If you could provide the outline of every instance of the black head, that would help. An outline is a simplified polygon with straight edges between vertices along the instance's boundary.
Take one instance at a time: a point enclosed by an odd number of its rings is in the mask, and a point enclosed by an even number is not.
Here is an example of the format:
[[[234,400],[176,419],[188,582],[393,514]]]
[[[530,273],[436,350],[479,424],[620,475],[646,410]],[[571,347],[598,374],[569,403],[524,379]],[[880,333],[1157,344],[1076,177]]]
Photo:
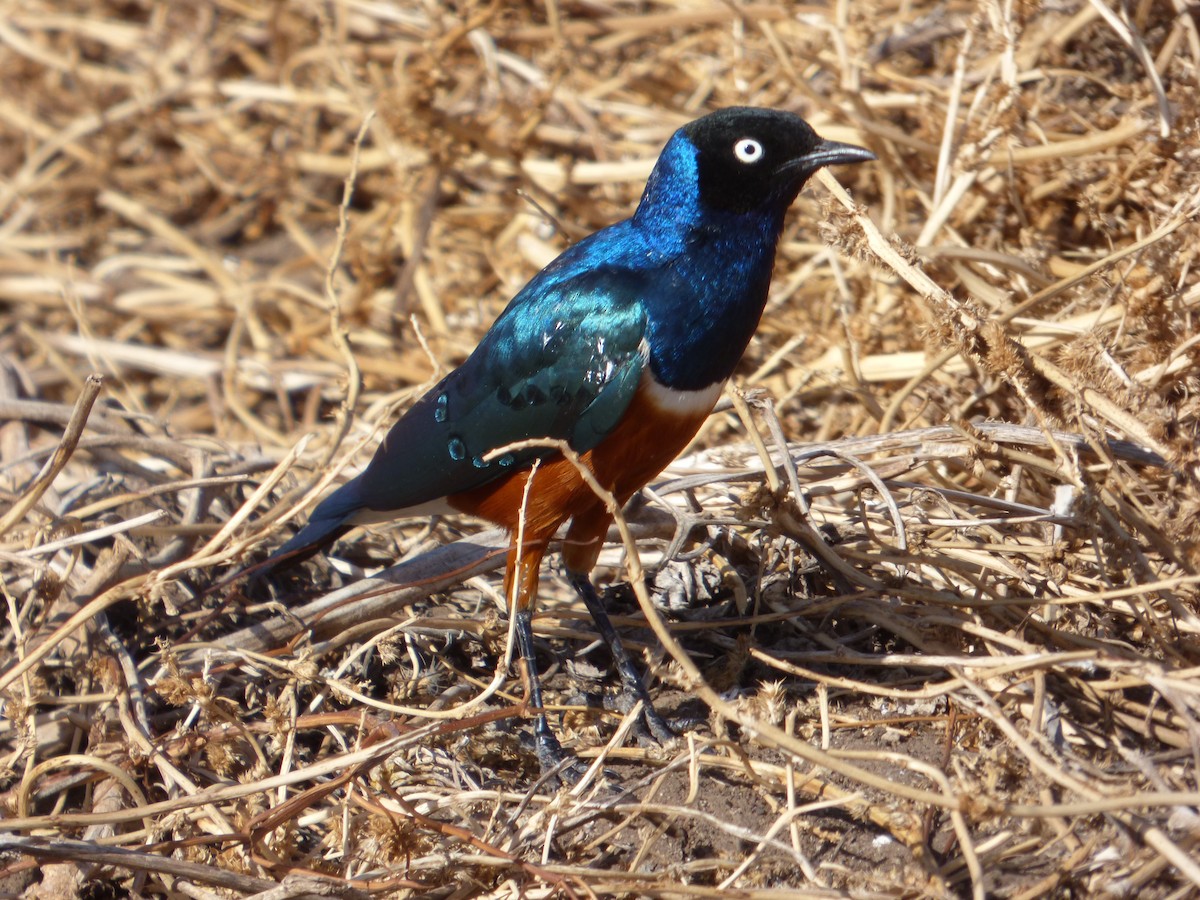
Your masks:
[[[681,132],[695,148],[700,201],[705,207],[733,212],[747,212],[765,207],[784,208],[792,202],[809,177],[822,166],[869,161],[877,158],[871,151],[856,146],[822,139],[800,116],[787,112],[753,107],[733,107],[709,114],[683,127]]]

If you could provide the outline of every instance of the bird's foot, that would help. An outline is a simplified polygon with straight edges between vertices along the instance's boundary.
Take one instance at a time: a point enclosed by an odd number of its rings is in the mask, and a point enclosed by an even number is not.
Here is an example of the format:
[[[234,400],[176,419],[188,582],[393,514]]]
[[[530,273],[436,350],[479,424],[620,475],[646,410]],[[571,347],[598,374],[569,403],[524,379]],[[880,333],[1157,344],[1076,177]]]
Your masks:
[[[544,731],[537,730],[535,734],[535,745],[536,753],[542,773],[565,786],[577,784],[587,772],[588,767],[584,762],[565,751],[556,737],[548,729]]]
[[[679,732],[669,724],[661,714],[651,705],[644,705],[641,717],[642,723],[651,736],[660,744],[670,744],[679,737]]]
[[[671,745],[682,735],[702,725],[704,720],[693,717],[677,717],[669,721],[661,714],[649,700],[638,697],[634,691],[620,693],[615,705],[619,711],[626,714],[642,699],[642,710],[634,729],[640,744],[646,745],[654,743],[661,745]]]

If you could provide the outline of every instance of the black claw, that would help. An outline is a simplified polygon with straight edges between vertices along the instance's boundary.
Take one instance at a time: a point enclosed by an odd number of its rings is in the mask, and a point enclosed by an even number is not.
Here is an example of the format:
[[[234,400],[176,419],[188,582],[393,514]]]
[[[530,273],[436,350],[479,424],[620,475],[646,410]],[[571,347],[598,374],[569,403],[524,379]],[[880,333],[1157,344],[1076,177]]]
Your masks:
[[[646,727],[655,740],[662,744],[669,744],[679,737],[678,733],[657,711],[653,706],[645,706],[643,710],[642,717]]]
[[[569,758],[558,740],[552,735],[545,734],[537,736],[535,740],[536,752],[539,762],[544,772],[557,767]]]
[[[655,742],[659,744],[667,744],[678,738],[681,732],[690,730],[700,723],[692,718],[680,720],[673,726],[654,707],[643,702],[638,720],[634,726],[640,742]],[[635,692],[626,690],[623,683],[621,692],[612,707],[621,714],[628,714],[641,699]]]
[[[582,780],[589,768],[588,764],[564,750],[561,744],[548,727],[544,731],[535,727],[535,741],[536,753],[544,781],[556,782],[564,786],[573,786]],[[611,779],[616,777],[606,770],[604,774]]]

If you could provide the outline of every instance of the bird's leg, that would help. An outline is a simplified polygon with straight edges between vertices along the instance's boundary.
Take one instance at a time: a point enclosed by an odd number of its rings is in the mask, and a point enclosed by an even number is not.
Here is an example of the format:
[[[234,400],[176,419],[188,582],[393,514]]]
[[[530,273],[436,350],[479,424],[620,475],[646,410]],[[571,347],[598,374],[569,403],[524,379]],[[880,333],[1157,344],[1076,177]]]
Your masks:
[[[536,709],[534,724],[535,747],[539,762],[544,772],[558,768],[570,759],[552,730],[545,712],[537,666],[532,627],[532,604],[537,592],[540,565],[545,548],[544,544],[520,551],[516,547],[510,551],[506,576],[506,593],[510,600],[518,647],[526,670],[528,687],[527,700],[530,706]],[[579,762],[575,761],[562,768],[560,777],[567,781],[577,781],[582,774]]]
[[[665,743],[676,737],[676,733],[656,710],[642,679],[633,665],[619,636],[609,618],[599,595],[586,573],[568,572],[569,581],[585,603],[602,637],[609,648],[625,692],[642,701],[643,707],[642,713],[647,727],[655,739]]]
[[[641,678],[629,657],[588,574],[596,565],[612,516],[605,505],[596,504],[592,508],[580,511],[573,517],[563,544],[562,553],[568,579],[587,607],[591,616],[610,651],[626,696],[642,702],[644,724],[656,740],[665,743],[676,737],[675,732],[657,711]]]
[[[542,693],[538,673],[532,633],[531,612],[529,608],[515,611],[515,629],[520,652],[526,669],[528,684],[528,693],[527,697],[529,705],[537,710],[534,722],[535,745],[539,762],[544,770],[549,770],[560,764],[566,757],[565,752],[552,730],[544,710]]]

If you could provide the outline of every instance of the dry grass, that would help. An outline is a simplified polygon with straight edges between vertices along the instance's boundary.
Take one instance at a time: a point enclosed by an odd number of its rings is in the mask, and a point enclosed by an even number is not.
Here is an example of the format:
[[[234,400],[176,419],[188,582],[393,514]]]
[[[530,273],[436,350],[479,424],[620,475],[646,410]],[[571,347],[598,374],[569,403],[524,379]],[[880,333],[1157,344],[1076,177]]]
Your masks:
[[[1197,369],[1200,36],[1185,2],[942,5],[874,0],[823,7],[693,2],[399,3],[82,2],[27,0],[0,15],[0,355],[0,545],[5,591],[0,844],[8,892],[33,896],[356,896],[671,895],[812,893],[1183,897],[1200,889]],[[572,791],[539,784],[496,605],[498,535],[460,521],[358,534],[276,586],[281,603],[215,584],[279,543],[315,496],[364,462],[394,412],[465,355],[512,293],[562,246],[629,213],[656,152],[674,128],[703,111],[740,102],[798,109],[825,135],[869,144],[881,162],[827,173],[797,202],[778,262],[773,298],[737,384],[693,448],[628,516],[639,552],[615,539],[604,570],[616,584],[648,566],[652,591],[614,593],[616,617],[657,675],[653,691],[665,710],[708,719],[675,748],[641,748],[594,697],[608,683],[586,655],[591,623],[549,569],[537,628],[564,732],[596,773]],[[399,568],[369,581],[361,571],[404,558]]]

